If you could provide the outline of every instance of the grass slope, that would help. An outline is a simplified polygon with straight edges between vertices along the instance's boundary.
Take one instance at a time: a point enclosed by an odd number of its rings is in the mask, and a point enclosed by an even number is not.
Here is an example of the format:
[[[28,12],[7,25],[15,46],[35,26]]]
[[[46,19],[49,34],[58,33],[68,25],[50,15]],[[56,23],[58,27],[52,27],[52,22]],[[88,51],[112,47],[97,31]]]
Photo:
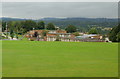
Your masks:
[[[82,42],[50,42],[30,41],[3,41],[3,77],[117,77],[118,75],[118,52],[117,53],[118,48],[117,43],[102,43]]]

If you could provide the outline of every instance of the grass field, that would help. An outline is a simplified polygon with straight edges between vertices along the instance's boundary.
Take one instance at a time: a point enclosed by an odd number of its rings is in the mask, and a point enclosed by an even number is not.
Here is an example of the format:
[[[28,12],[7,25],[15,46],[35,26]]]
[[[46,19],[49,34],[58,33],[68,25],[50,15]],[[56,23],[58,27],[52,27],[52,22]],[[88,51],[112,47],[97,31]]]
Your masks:
[[[118,48],[117,43],[102,43],[82,42],[49,42],[31,41],[3,41],[3,45],[2,49],[3,53],[3,77],[117,77],[118,75]]]
[[[0,78],[2,78],[2,41],[0,41]]]

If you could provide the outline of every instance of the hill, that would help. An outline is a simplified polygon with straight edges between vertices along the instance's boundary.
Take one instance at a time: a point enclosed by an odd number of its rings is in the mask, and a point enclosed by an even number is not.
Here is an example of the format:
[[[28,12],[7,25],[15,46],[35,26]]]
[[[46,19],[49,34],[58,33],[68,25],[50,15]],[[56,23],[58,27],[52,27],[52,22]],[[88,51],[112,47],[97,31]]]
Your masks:
[[[102,18],[62,18],[64,19],[56,18],[42,18],[44,19],[39,19],[45,21],[47,23],[51,22],[55,24],[55,25],[60,27],[64,27],[71,24],[76,26],[79,27],[91,27],[95,26],[99,27],[97,26],[104,27],[112,27],[117,25],[117,23],[118,19],[114,19]]]

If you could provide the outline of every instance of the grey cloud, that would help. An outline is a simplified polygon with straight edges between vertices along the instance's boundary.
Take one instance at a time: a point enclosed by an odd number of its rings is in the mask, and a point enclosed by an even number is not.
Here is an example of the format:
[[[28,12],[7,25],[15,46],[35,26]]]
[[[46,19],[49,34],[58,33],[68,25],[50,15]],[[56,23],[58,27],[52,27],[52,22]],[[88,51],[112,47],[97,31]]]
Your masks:
[[[15,17],[26,18],[31,18],[38,19],[42,17],[96,17],[94,18],[99,17],[113,18],[118,17],[118,3],[116,2],[3,2],[2,5],[2,15],[5,16]]]

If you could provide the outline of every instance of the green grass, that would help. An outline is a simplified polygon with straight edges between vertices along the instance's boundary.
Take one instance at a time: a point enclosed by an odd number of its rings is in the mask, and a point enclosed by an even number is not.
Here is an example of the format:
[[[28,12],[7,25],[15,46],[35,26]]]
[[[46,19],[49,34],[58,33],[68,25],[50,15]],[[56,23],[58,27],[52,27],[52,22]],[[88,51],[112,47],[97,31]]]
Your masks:
[[[0,39],[0,79],[2,76],[2,41]]]
[[[102,43],[82,42],[50,42],[30,41],[3,41],[3,77],[117,77],[118,75],[118,44],[116,43]]]

